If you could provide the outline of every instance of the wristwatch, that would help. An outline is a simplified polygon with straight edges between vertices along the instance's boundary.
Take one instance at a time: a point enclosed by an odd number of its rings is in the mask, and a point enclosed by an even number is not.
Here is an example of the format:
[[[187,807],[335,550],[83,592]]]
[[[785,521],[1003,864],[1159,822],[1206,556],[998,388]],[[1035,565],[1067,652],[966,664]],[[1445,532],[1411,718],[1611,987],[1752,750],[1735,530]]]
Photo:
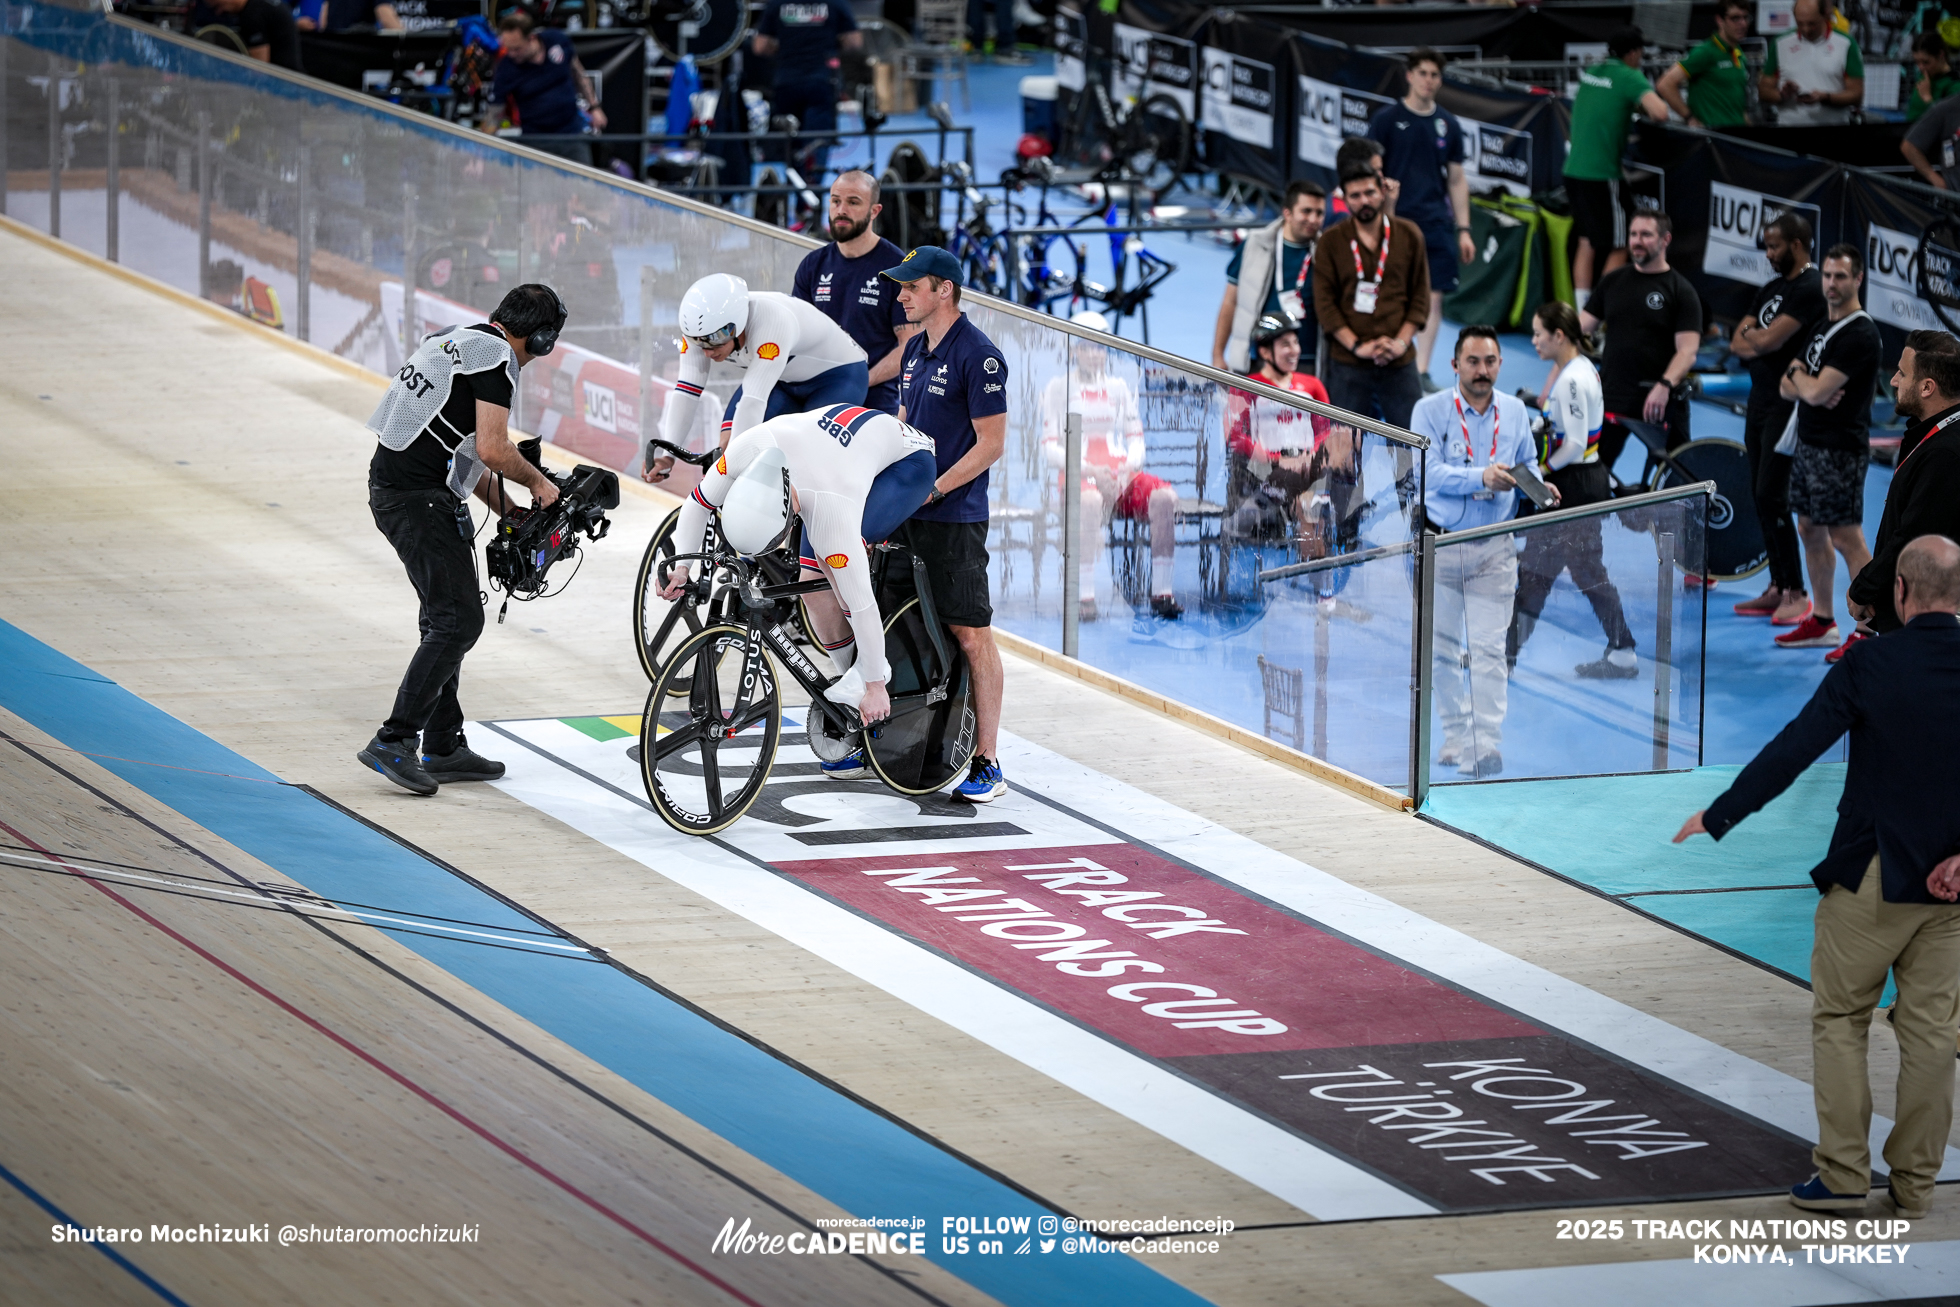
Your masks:
[[[929,504],[935,503],[945,498],[945,492],[941,491],[936,485],[930,491],[926,502]]]

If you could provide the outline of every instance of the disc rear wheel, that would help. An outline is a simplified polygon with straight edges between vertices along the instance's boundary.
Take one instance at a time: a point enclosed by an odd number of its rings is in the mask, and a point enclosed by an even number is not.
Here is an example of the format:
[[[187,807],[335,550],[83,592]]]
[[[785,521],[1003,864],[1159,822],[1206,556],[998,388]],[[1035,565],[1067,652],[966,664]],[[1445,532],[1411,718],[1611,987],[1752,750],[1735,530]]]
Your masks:
[[[665,663],[650,692],[642,721],[640,759],[647,796],[658,814],[673,829],[691,835],[709,835],[727,827],[744,814],[760,794],[773,766],[781,731],[780,681],[769,655],[744,626],[709,626],[682,642]],[[686,679],[686,690],[674,689],[674,681]]]
[[[951,666],[942,661],[930,637],[917,597],[906,600],[886,623],[887,656],[892,668],[888,685],[893,715],[864,732],[866,759],[873,771],[893,790],[908,795],[931,794],[964,777],[974,751],[976,723],[969,666],[952,633],[942,627],[940,632]]]

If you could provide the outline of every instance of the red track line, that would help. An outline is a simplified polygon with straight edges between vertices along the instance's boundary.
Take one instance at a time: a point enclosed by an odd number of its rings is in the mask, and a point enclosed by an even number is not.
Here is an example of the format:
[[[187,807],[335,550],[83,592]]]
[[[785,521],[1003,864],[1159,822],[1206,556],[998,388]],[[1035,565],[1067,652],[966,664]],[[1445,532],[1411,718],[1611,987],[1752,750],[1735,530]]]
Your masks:
[[[128,900],[2,820],[0,829],[55,861],[143,921],[173,939],[271,1003],[378,1070],[512,1158],[676,1262],[749,1307],[762,1307],[753,1299],[598,1200],[590,1196],[423,1087]]]

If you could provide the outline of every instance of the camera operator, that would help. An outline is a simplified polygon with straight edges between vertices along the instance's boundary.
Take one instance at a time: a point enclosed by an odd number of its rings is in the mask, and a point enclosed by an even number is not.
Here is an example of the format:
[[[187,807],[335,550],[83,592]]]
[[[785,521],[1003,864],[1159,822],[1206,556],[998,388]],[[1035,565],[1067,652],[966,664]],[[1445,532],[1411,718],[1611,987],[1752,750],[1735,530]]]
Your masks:
[[[550,287],[532,282],[509,291],[488,322],[429,335],[403,365],[367,425],[379,438],[369,469],[370,506],[377,526],[394,547],[419,598],[421,639],[397,693],[392,712],[357,760],[415,794],[434,795],[440,783],[500,778],[505,766],[475,754],[466,743],[457,691],[461,663],[480,635],[484,624],[467,496],[473,492],[499,515],[514,507],[499,478],[508,477],[529,489],[534,506],[546,507],[558,498],[557,488],[511,442],[507,426],[520,367],[552,350],[567,316],[561,300]],[[486,481],[485,468],[500,476]]]

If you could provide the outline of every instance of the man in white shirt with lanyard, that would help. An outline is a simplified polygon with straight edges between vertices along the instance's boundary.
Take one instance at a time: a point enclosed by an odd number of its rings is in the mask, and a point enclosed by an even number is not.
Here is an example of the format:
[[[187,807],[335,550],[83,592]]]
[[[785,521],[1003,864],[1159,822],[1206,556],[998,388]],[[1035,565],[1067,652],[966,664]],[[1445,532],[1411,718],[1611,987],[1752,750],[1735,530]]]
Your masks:
[[[1444,737],[1437,761],[1479,779],[1501,774],[1501,729],[1507,708],[1506,641],[1518,579],[1516,543],[1508,533],[1452,546],[1448,534],[1508,521],[1517,510],[1516,482],[1508,469],[1537,460],[1527,412],[1519,399],[1495,392],[1502,356],[1495,327],[1480,325],[1461,329],[1452,362],[1457,385],[1422,398],[1414,408],[1409,429],[1431,441],[1425,456],[1426,500],[1430,528],[1444,534],[1436,550],[1437,573],[1434,591],[1434,696]],[[1464,684],[1463,652],[1469,652],[1468,687]]]

